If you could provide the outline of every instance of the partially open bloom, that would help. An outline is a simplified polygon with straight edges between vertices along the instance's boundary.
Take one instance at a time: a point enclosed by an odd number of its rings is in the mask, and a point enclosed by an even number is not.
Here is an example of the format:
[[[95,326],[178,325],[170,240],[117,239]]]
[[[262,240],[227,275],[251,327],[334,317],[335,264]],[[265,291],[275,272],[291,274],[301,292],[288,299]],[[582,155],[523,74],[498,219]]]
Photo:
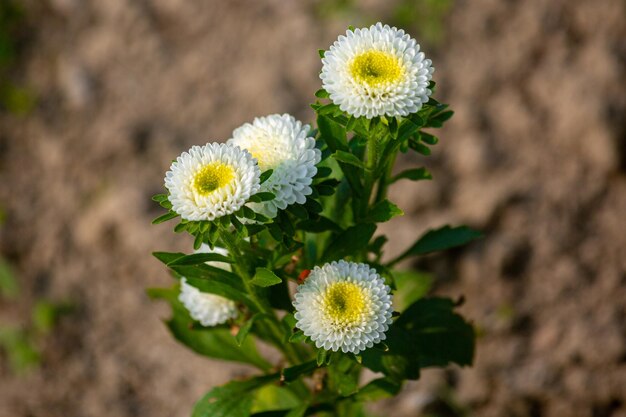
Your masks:
[[[181,278],[181,291],[178,298],[188,311],[193,319],[198,321],[204,326],[210,327],[223,323],[232,318],[236,318],[238,313],[235,302],[226,298],[216,295],[202,292],[198,289],[188,284],[185,278]],[[216,253],[227,256],[228,252],[225,248],[215,247],[212,249],[206,244],[202,244],[200,248],[194,253]],[[207,264],[221,269],[231,271],[230,264],[222,262],[207,262]]]
[[[296,203],[301,204],[305,203],[306,197],[312,193],[310,185],[317,171],[316,164],[320,162],[321,152],[315,148],[315,139],[310,136],[310,126],[304,125],[292,116],[287,114],[281,115],[275,114],[264,117],[255,118],[252,123],[247,123],[234,130],[232,139],[228,143],[248,150],[257,161],[261,172],[271,169],[274,171],[268,180],[261,185],[261,192],[270,192],[276,195],[274,199],[260,203],[251,203],[250,208],[270,218],[276,217],[278,209],[283,210],[289,205]]]
[[[375,270],[364,264],[345,261],[341,260],[316,267],[311,272],[304,283],[298,287],[294,303],[297,327],[313,340],[318,348],[329,350],[357,353],[364,350],[385,339],[385,333],[392,321],[392,302],[389,288]]]
[[[187,283],[186,278],[181,278],[181,291],[178,298],[188,311],[193,319],[199,321],[202,325],[207,327],[219,325],[237,316],[237,310],[235,302],[226,298],[213,294],[201,292],[201,291]]]
[[[194,146],[187,152],[182,153],[172,165],[165,178],[165,185],[169,192],[169,200],[172,204],[172,209],[184,219],[193,221],[206,220],[211,221],[215,219],[235,212],[241,208],[251,196],[259,191],[260,185],[260,171],[250,153],[235,146],[217,143],[210,143],[203,146]]]
[[[370,27],[347,31],[345,36],[340,36],[325,54],[322,60],[323,66],[320,76],[325,90],[329,93],[331,100],[343,110],[356,117],[364,116],[369,119],[378,116],[404,116],[417,112],[428,99],[432,91],[428,87],[434,71],[431,60],[426,59],[418,43],[402,30],[379,23]]]

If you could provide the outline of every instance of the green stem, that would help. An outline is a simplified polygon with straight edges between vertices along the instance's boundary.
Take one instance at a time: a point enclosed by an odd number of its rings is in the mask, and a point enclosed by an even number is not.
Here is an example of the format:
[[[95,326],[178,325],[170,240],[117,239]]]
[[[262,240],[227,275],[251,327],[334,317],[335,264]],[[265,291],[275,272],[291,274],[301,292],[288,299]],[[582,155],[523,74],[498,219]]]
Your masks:
[[[306,358],[305,354],[297,349],[295,345],[284,342],[283,333],[280,327],[281,325],[273,309],[265,302],[260,299],[251,283],[252,278],[249,272],[250,268],[240,250],[235,238],[229,230],[225,228],[221,230],[220,236],[227,250],[235,261],[233,265],[237,274],[241,276],[246,290],[257,309],[268,317],[268,320],[264,322],[267,328],[268,334],[274,344],[285,356],[289,362],[293,365],[303,362]]]
[[[373,134],[369,139],[366,146],[365,176],[364,187],[364,194],[362,198],[359,216],[361,218],[366,217],[375,181],[375,174],[379,155],[378,154],[378,138]]]
[[[394,148],[385,159],[385,163],[383,169],[383,174],[379,180],[375,203],[382,201],[386,198],[389,185],[388,181],[390,179],[397,155],[398,150]]]

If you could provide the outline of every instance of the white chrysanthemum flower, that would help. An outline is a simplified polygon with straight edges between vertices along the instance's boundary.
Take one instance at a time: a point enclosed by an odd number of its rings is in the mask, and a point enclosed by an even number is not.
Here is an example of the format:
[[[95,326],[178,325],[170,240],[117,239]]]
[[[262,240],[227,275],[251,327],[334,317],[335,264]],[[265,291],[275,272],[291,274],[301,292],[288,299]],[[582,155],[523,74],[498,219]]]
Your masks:
[[[305,283],[299,286],[293,304],[296,310],[297,327],[313,340],[318,348],[329,350],[357,353],[364,350],[385,339],[385,333],[392,321],[392,301],[389,288],[375,270],[365,264],[342,261],[328,263],[320,267],[315,267],[306,279]]]
[[[258,162],[259,168],[263,172],[272,168],[273,172],[268,180],[261,185],[261,191],[273,193],[277,198],[261,203],[251,203],[250,207],[256,211],[271,218],[275,218],[278,209],[284,210],[288,205],[305,203],[306,197],[312,193],[311,184],[313,178],[317,172],[316,164],[321,161],[321,152],[315,148],[315,139],[310,136],[310,126],[304,125],[289,114],[280,115],[276,114],[254,119],[252,123],[247,123],[234,130],[232,139],[227,142],[238,146],[249,151]]]
[[[224,323],[230,319],[235,319],[238,313],[235,302],[224,297],[213,294],[203,292],[187,283],[186,279],[182,277],[181,282],[180,294],[178,298],[189,312],[191,317],[199,322],[204,326],[210,327]]]
[[[346,31],[346,36],[340,36],[325,54],[322,60],[323,66],[320,76],[325,90],[329,93],[331,100],[343,110],[356,117],[364,116],[369,119],[378,116],[404,116],[417,112],[428,99],[432,92],[427,88],[434,72],[431,60],[426,59],[418,43],[402,30],[378,23],[372,27]]]
[[[211,221],[215,219],[235,212],[243,206],[252,194],[256,194],[260,188],[260,170],[249,152],[228,144],[218,143],[210,143],[203,146],[194,146],[187,152],[182,153],[172,165],[165,178],[165,185],[170,194],[168,198],[172,205],[172,209],[184,219],[192,221],[205,220]]]

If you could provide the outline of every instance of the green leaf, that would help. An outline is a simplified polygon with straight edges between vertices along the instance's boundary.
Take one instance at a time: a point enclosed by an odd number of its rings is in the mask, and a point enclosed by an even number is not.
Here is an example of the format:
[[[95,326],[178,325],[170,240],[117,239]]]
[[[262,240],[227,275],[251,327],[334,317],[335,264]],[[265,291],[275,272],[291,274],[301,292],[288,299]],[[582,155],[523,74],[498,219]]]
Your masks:
[[[196,254],[187,255],[177,258],[166,264],[169,266],[188,265],[196,265],[203,264],[207,262],[213,262],[234,263],[234,261],[228,257],[221,255],[217,253],[194,253]]]
[[[269,169],[260,174],[260,184],[262,184],[270,178],[273,173],[273,169]]]
[[[291,343],[299,343],[306,342],[308,338],[307,337],[302,330],[298,330],[291,335],[288,340]]]
[[[279,310],[283,310],[289,312],[294,311],[294,307],[291,300],[288,287],[287,282],[283,282],[282,284],[274,285],[265,289],[267,290],[263,291],[269,303],[272,308]]]
[[[202,292],[218,295],[227,298],[236,302],[240,302],[246,304],[251,311],[257,311],[258,307],[250,297],[243,291],[236,286],[236,282],[231,283],[212,279],[195,278],[186,276],[187,283],[197,288]]]
[[[236,215],[231,215],[230,218],[232,224],[239,238],[247,236],[246,235],[246,230],[242,222],[238,219]]]
[[[165,323],[174,337],[180,342],[199,354],[212,358],[251,364],[264,371],[270,370],[271,366],[265,359],[260,356],[252,339],[247,339],[239,347],[229,330],[220,327],[196,329],[192,329],[191,325],[193,321],[185,308],[178,299],[179,289],[175,287],[171,289],[160,288],[147,290],[148,295],[153,299],[163,299],[169,302],[172,310],[172,317]]]
[[[377,401],[386,398],[392,397],[398,394],[402,387],[400,383],[388,378],[380,378],[372,381],[360,389],[358,393],[354,397],[355,400],[364,402]]]
[[[295,232],[293,224],[290,217],[283,211],[279,211],[277,216],[274,218],[274,222],[278,224],[285,235],[290,237],[294,236]]]
[[[455,363],[461,366],[471,365],[473,358],[475,337],[473,327],[460,316],[453,311],[455,305],[450,299],[438,298],[416,300],[392,325],[387,333],[388,352],[375,349],[368,349],[362,353],[363,365],[375,372],[381,372],[395,380],[419,378],[420,369],[433,366],[444,367],[451,363]]]
[[[277,242],[282,242],[283,237],[283,233],[281,228],[275,223],[270,223],[266,225],[269,232],[273,239]]]
[[[410,341],[410,346],[415,346],[419,357],[420,367],[446,366],[450,363],[455,363],[461,366],[468,366],[472,364],[474,353],[474,328],[460,316],[453,311],[455,305],[452,300],[443,298],[429,298],[419,300],[412,304],[394,323],[394,349],[398,349],[398,344],[401,340]],[[392,350],[391,341],[387,342]]]
[[[193,245],[194,250],[198,250],[201,246],[204,241],[204,236],[202,233],[198,233],[195,237]]]
[[[307,362],[287,368],[283,369],[281,373],[281,381],[285,382],[289,382],[293,381],[297,379],[302,375],[306,375],[311,373],[318,368],[316,359],[311,361]]]
[[[187,230],[190,225],[189,223],[185,222],[181,222],[175,226],[174,231],[175,233],[179,233],[184,231]]]
[[[307,199],[307,200],[304,205],[308,212],[313,213],[320,213],[324,210],[320,203],[312,199]]]
[[[333,355],[333,360],[328,369],[328,384],[331,391],[335,391],[344,397],[352,395],[358,391],[359,378],[361,367],[356,364],[355,363],[351,355],[337,353]]]
[[[153,202],[154,201],[160,203],[164,201],[168,200],[168,194],[156,194],[151,198]]]
[[[333,152],[340,150],[347,151],[348,148],[345,128],[324,115],[319,114],[317,118],[317,122],[321,138]]]
[[[233,381],[223,386],[214,388],[210,391],[200,400],[195,405],[193,410],[192,417],[250,417],[255,391],[264,385],[275,380],[276,376],[273,374],[242,381]]]
[[[357,123],[358,119],[351,115],[345,127],[347,131],[353,131]]]
[[[266,223],[270,222],[271,219],[259,213],[255,213],[255,219],[257,222]]]
[[[152,255],[160,261],[166,265],[167,265],[177,259],[186,256],[184,253],[176,252],[177,253],[163,252],[153,252]]]
[[[309,404],[305,402],[292,409],[287,413],[285,417],[304,417],[306,414],[307,409]]]
[[[402,142],[406,140],[410,137],[420,129],[420,125],[413,123],[410,119],[405,119],[400,126],[398,130],[397,140]]]
[[[330,196],[334,194],[337,188],[329,185],[317,185],[313,187],[317,192],[319,195],[324,196]]]
[[[215,266],[206,264],[198,264],[194,265],[169,265],[170,269],[177,273],[180,276],[188,278],[196,278],[206,280],[213,280],[223,282],[243,290],[244,288],[241,278],[237,274]]]
[[[319,48],[318,53],[320,57],[320,58],[324,58],[325,52],[325,50],[321,49],[320,50]]]
[[[387,236],[381,235],[374,239],[368,247],[369,251],[375,254],[380,254],[382,249],[384,245],[388,240]]]
[[[365,166],[359,158],[352,154],[344,151],[338,150],[331,156],[339,162],[342,162],[365,170]]]
[[[323,258],[327,260],[341,259],[347,256],[354,254],[367,247],[370,240],[376,229],[376,224],[366,223],[354,226],[347,229],[336,237],[325,250]]]
[[[454,112],[450,110],[446,111],[444,111],[430,117],[425,127],[430,127],[439,128],[443,126],[443,124],[453,116]]]
[[[365,219],[366,222],[379,223],[388,221],[394,217],[404,215],[404,212],[389,200],[385,199],[386,200],[381,201],[372,207],[368,213]]]
[[[152,224],[159,224],[167,221],[177,217],[179,215],[175,212],[171,211],[159,217],[158,217],[152,221]]]
[[[246,218],[249,219],[255,219],[256,217],[256,213],[249,207],[244,205],[240,210],[240,217]]]
[[[388,121],[389,132],[391,136],[394,140],[398,139],[399,131],[399,129],[398,122],[396,117],[391,117]]]
[[[424,132],[420,132],[420,140],[427,144],[432,145],[436,145],[439,141],[437,137],[428,133]]]
[[[296,217],[300,219],[308,219],[308,213],[304,205],[300,204],[293,204],[287,207],[287,211],[292,214]]]
[[[315,177],[316,179],[318,178],[322,178],[330,176],[332,173],[332,169],[328,167],[323,166],[321,167],[318,166],[317,169],[317,173]]]
[[[333,103],[329,103],[317,108],[317,113],[320,115],[332,115],[338,112],[339,108],[339,106]]]
[[[252,236],[257,234],[266,229],[266,226],[262,224],[246,224],[245,227],[247,231],[247,236]]]
[[[432,179],[432,175],[427,169],[422,167],[423,168],[418,168],[406,170],[400,173],[392,178],[389,183],[393,183],[401,179],[408,179],[413,181],[424,180],[428,180]]]
[[[279,284],[282,282],[281,278],[268,269],[264,268],[256,268],[256,272],[253,278],[250,282],[257,286],[263,287],[267,287]]]
[[[315,92],[315,96],[319,98],[329,98],[330,96],[328,92],[324,89],[320,89]]]
[[[276,197],[273,193],[267,192],[259,192],[259,193],[252,195],[249,199],[249,201],[258,203],[275,199]]]
[[[287,386],[279,386],[275,384],[267,384],[256,390],[254,402],[252,408],[252,413],[265,413],[266,416],[268,412],[288,410],[301,405],[301,402],[296,395]]]
[[[394,295],[394,307],[399,311],[404,310],[414,302],[426,296],[432,287],[434,280],[433,276],[429,274],[416,271],[402,271],[394,270],[392,273],[397,287],[397,291]]]
[[[316,358],[316,362],[318,367],[321,366],[326,363],[328,357],[330,356],[328,351],[324,349],[318,349],[317,351]]]
[[[392,265],[410,256],[423,255],[431,252],[440,251],[464,245],[478,238],[482,237],[482,233],[465,226],[453,227],[445,226],[441,228],[430,230],[425,234],[410,248],[389,264]]]
[[[241,346],[252,328],[253,325],[256,320],[266,317],[266,315],[262,313],[255,314],[249,319],[245,322],[243,326],[241,326],[235,338],[238,346]]]
[[[327,116],[318,114],[317,122],[322,140],[327,144],[329,149],[333,152],[341,151],[346,152],[350,150],[346,137],[346,130],[342,125],[332,120]],[[356,167],[350,164],[344,162],[340,162],[340,166],[353,192],[357,197],[363,194],[363,185],[361,181],[362,171]]]
[[[431,155],[432,151],[428,147],[417,141],[410,140],[409,143],[409,147],[415,151],[423,155],[427,156]]]
[[[334,231],[338,232],[342,231],[341,227],[337,224],[331,220],[323,216],[319,216],[315,219],[307,220],[298,223],[297,228],[304,231],[312,233],[319,233],[327,231]]]

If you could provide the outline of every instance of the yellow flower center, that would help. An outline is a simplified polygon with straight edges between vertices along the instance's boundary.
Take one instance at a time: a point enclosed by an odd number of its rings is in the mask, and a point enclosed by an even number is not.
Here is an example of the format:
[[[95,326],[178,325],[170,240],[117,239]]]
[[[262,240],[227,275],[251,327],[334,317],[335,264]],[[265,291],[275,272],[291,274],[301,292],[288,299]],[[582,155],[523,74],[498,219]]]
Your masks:
[[[398,58],[392,54],[381,51],[371,50],[356,56],[352,61],[350,65],[350,73],[357,81],[368,84],[370,86],[374,87],[384,83],[391,83],[397,81],[402,75],[403,69]]]
[[[234,169],[229,165],[219,162],[213,162],[202,167],[195,175],[193,181],[193,187],[198,194],[205,196],[231,182],[234,177]]]
[[[353,325],[359,322],[362,316],[367,313],[368,308],[366,295],[361,287],[353,282],[337,282],[328,286],[323,297],[323,306],[325,314],[330,318],[333,323],[341,325]]]

